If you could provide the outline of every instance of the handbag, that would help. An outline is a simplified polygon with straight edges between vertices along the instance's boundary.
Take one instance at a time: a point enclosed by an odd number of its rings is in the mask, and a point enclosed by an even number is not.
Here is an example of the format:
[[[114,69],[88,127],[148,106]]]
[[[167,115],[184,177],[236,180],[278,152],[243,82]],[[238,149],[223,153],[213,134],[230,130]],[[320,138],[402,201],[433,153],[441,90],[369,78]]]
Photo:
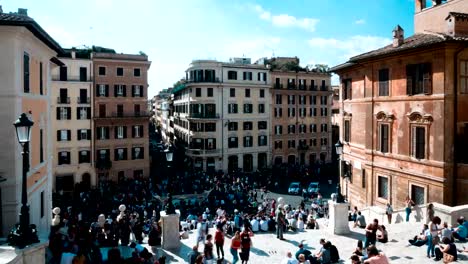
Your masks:
[[[450,254],[444,253],[443,256],[443,263],[449,263],[453,262],[455,258],[454,256]]]
[[[440,237],[438,236],[434,236],[432,239],[432,243],[433,245],[437,245],[440,241]]]

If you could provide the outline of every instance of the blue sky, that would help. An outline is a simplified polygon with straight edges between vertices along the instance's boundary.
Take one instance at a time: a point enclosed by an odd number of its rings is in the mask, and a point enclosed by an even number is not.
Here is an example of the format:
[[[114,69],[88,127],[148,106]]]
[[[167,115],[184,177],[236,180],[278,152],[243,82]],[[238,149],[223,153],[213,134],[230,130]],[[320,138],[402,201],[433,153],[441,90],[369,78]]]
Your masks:
[[[20,8],[27,8],[29,16],[33,18],[54,38],[65,48],[96,45],[112,48],[118,52],[129,53],[145,52],[152,62],[149,77],[149,96],[153,96],[162,89],[170,86],[185,75],[185,71],[192,59],[214,59],[226,61],[231,57],[250,57],[254,61],[260,57],[283,56],[299,57],[303,66],[310,64],[324,63],[333,66],[344,62],[350,57],[391,43],[392,29],[399,23],[405,31],[405,36],[413,35],[414,0],[269,0],[164,0],[7,0],[0,0],[4,12],[12,12]]]

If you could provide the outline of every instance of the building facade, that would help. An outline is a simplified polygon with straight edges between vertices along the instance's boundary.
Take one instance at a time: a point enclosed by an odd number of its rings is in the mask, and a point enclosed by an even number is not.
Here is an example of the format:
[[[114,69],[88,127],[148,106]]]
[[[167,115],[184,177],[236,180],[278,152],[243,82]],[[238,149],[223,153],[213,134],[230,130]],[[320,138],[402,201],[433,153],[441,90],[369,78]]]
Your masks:
[[[405,38],[403,30],[398,25],[393,32],[393,44],[352,58],[347,63],[336,66],[332,70],[340,75],[341,83],[341,111],[342,125],[340,138],[344,145],[341,166],[343,194],[348,197],[352,205],[360,206],[393,204],[394,208],[403,207],[405,198],[409,196],[418,204],[437,202],[450,205],[466,204],[468,197],[463,192],[468,186],[468,155],[466,150],[468,145],[468,114],[466,110],[468,105],[468,0],[454,0],[445,2],[435,1],[433,6],[426,7],[423,0],[416,0],[415,35]]]
[[[240,169],[246,172],[252,172],[258,169],[269,166],[271,158],[270,143],[270,108],[271,98],[269,94],[270,84],[269,71],[264,65],[252,64],[248,58],[233,59],[228,63],[207,60],[193,61],[186,73],[186,82],[174,88],[173,106],[174,110],[174,132],[176,139],[186,143],[188,148],[187,154],[195,169],[230,171]]]
[[[1,144],[4,150],[0,153],[1,173],[2,178],[7,179],[0,184],[1,197],[0,206],[0,217],[3,236],[7,235],[10,229],[18,222],[21,204],[22,175],[23,169],[22,148],[18,141],[13,123],[22,113],[26,113],[34,123],[31,132],[31,140],[29,144],[29,160],[30,166],[27,175],[27,194],[30,211],[30,222],[37,225],[39,233],[47,234],[51,223],[51,214],[49,210],[52,206],[51,201],[53,154],[52,150],[53,142],[51,124],[50,98],[51,92],[51,71],[62,64],[55,56],[62,51],[61,47],[31,18],[27,14],[27,10],[21,9],[16,13],[2,13],[0,6],[0,53],[2,58],[0,62],[0,93],[1,119],[4,123],[0,129]]]
[[[91,101],[93,89],[93,70],[91,56],[91,51],[87,50],[66,50],[59,58],[66,65],[53,69],[52,74],[51,104],[52,114],[52,129],[54,137],[53,151],[54,155],[54,179],[53,190],[58,191],[70,192],[73,191],[74,184],[81,182],[87,186],[95,186],[97,182],[96,179],[93,159],[92,112],[92,106]]]
[[[147,94],[148,83],[147,74],[150,64],[146,55],[117,54],[112,52],[96,52],[91,54],[94,67],[93,112],[93,139],[96,173],[98,181],[110,180],[117,181],[122,178],[143,177],[149,177],[148,123],[150,115],[148,111]]]
[[[273,164],[278,165],[284,163],[306,165],[312,165],[318,163],[329,163],[331,159],[332,146],[331,137],[331,105],[330,74],[316,71],[309,71],[305,69],[297,71],[272,69],[271,73],[272,87],[270,95],[272,104],[271,111],[271,134],[272,160]],[[295,58],[290,58],[297,61],[298,65],[299,59]]]

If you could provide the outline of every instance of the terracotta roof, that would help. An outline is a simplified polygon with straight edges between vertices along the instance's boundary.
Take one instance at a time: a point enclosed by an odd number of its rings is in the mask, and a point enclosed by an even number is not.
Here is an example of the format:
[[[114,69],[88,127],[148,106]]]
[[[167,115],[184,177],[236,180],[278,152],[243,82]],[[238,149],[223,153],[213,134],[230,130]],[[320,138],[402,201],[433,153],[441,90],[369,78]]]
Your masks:
[[[59,44],[37,23],[31,18],[29,16],[16,13],[0,13],[0,26],[4,25],[7,26],[24,26],[39,39],[52,49],[59,53],[63,53],[63,50]]]
[[[451,16],[453,16],[457,18],[468,18],[468,14],[466,13],[453,12],[449,12],[449,15],[445,18],[447,19]]]

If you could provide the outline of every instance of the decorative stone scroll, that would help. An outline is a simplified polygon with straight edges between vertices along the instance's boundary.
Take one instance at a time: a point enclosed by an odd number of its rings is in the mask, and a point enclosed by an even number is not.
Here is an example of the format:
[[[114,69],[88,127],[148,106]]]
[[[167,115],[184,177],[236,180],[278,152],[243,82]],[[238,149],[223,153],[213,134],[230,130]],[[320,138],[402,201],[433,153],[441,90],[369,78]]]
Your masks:
[[[414,112],[410,114],[407,114],[407,116],[411,123],[428,124],[432,123],[433,122],[433,118],[431,115],[427,114],[422,115],[422,114],[418,112]]]

